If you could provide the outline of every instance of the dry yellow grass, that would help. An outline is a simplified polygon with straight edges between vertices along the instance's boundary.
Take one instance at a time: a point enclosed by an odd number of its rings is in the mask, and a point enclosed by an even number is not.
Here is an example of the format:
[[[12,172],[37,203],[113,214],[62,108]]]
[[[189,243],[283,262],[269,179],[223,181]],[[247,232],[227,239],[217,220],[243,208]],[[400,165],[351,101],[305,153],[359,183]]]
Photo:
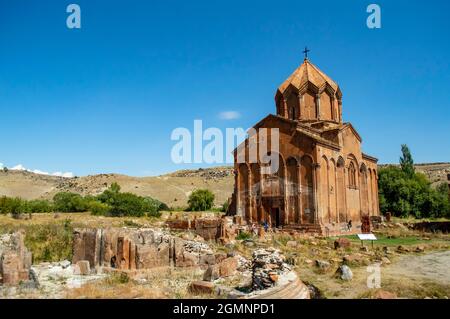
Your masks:
[[[188,286],[193,280],[202,280],[203,271],[198,268],[175,268],[164,267],[148,270],[143,270],[128,280],[123,280],[117,275],[112,274],[107,278],[99,282],[88,283],[79,288],[68,290],[65,297],[72,299],[78,299],[82,298],[93,299],[113,299],[117,298],[124,299],[144,299],[167,298],[204,298],[209,296],[195,296],[190,294],[188,290]]]
[[[90,228],[121,227],[126,226],[127,223],[131,221],[141,227],[162,226],[164,222],[165,217],[159,219],[151,217],[116,217],[94,216],[87,212],[85,213],[59,213],[55,219],[55,214],[51,213],[45,213],[33,214],[31,219],[14,219],[8,215],[0,215],[0,227],[15,229],[25,228],[30,225],[40,225],[53,223],[65,220],[70,220],[73,227],[80,228],[86,227]]]

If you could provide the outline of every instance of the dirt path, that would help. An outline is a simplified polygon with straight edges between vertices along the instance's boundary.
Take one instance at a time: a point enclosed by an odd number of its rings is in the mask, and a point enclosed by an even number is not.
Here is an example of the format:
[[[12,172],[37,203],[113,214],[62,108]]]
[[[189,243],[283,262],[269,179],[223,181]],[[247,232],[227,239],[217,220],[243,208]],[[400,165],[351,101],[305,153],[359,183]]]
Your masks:
[[[400,257],[391,265],[383,270],[391,276],[395,276],[419,279],[434,281],[443,284],[450,285],[450,250],[445,251],[437,251],[419,255],[405,255]]]
[[[392,263],[388,265],[382,265],[380,270],[381,280],[381,289],[396,293],[399,298],[422,298],[436,296],[445,296],[450,297],[450,250],[444,251],[431,251],[420,254],[413,254],[397,255],[391,259]],[[368,272],[366,265],[359,267],[351,267],[354,276],[352,281],[343,281],[336,279],[333,272],[327,273],[322,275],[318,274],[312,269],[308,267],[301,267],[299,270],[299,275],[301,279],[312,283],[325,293],[326,298],[344,298],[348,299],[359,298],[366,298],[374,293],[375,289],[368,288],[368,278],[371,272]]]

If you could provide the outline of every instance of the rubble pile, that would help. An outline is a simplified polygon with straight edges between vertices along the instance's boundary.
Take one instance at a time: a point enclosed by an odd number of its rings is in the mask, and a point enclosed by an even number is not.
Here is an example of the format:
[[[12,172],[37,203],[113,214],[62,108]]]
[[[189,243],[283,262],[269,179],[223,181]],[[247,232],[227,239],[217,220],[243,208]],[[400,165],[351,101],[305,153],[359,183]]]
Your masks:
[[[252,268],[252,262],[246,258],[240,255],[237,255],[236,258],[237,258],[238,268],[237,266],[238,271],[243,272],[248,270]]]
[[[252,290],[261,290],[273,287],[278,281],[280,276],[285,275],[291,271],[291,269],[285,262],[285,256],[281,255],[279,250],[272,248],[266,249],[259,249],[254,251],[252,255]]]
[[[186,242],[185,240],[183,247],[186,252],[193,253],[208,254],[212,254],[213,252],[209,246],[205,243],[196,241],[188,240]]]

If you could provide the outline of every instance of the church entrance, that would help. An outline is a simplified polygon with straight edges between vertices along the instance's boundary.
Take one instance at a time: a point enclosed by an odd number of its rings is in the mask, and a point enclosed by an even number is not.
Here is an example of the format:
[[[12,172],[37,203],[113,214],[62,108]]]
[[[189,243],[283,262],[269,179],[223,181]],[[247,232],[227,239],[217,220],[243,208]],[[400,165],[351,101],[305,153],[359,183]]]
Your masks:
[[[271,211],[271,225],[273,228],[277,228],[281,226],[280,208],[272,208]]]
[[[271,228],[276,228],[280,227],[284,224],[283,215],[284,209],[283,198],[278,196],[263,196],[262,199],[262,203],[264,208],[266,219]]]

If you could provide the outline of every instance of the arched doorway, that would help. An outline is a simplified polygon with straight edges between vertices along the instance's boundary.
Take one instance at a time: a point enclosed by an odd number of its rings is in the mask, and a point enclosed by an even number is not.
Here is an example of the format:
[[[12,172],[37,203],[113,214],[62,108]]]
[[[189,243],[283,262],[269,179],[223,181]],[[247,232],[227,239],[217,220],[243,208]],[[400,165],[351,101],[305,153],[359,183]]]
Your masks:
[[[283,159],[280,154],[279,159],[279,166],[277,171],[270,174],[263,175],[262,192],[262,205],[263,205],[265,214],[264,219],[273,227],[280,227],[286,223],[285,208],[285,197],[286,167]]]

